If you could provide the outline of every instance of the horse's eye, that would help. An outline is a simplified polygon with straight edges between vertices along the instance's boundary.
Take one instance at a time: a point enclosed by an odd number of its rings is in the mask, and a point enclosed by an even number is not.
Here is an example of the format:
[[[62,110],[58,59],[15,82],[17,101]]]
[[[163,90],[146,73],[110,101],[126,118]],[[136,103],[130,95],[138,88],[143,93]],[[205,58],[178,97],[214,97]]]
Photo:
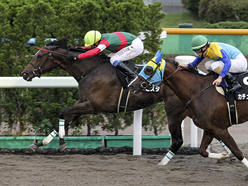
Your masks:
[[[42,55],[38,55],[37,58],[42,58]]]
[[[148,66],[144,69],[144,73],[147,75],[151,75],[153,72],[153,68],[149,66]]]

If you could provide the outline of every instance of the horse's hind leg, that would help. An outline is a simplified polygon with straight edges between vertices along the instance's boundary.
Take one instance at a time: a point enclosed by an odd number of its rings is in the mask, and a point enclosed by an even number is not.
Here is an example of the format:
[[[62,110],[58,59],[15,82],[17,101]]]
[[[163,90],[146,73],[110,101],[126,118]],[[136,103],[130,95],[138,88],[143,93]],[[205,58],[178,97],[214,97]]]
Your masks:
[[[230,157],[229,154],[215,153],[211,153],[206,150],[212,141],[214,137],[214,134],[206,131],[204,131],[201,144],[200,147],[200,153],[203,157],[207,157],[217,159],[225,159]]]
[[[243,156],[243,154],[239,148],[238,147],[235,141],[231,135],[229,133],[227,129],[218,129],[220,130],[216,130],[215,133],[218,138],[218,139],[222,140],[225,144],[231,151],[237,159],[239,159],[248,169],[248,163],[247,159]]]

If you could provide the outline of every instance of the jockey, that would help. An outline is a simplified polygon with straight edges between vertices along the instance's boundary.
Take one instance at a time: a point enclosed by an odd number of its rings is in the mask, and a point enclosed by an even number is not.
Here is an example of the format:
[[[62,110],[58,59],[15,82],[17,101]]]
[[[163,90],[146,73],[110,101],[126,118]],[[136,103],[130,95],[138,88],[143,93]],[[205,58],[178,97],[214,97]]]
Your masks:
[[[191,44],[192,48],[192,49],[197,57],[194,61],[189,64],[195,67],[206,57],[212,60],[205,63],[205,68],[208,70],[214,71],[215,73],[219,74],[218,79],[214,80],[213,85],[220,85],[221,82],[224,77],[226,77],[227,81],[230,86],[230,92],[233,92],[241,88],[241,85],[237,82],[235,77],[234,77],[228,72],[235,73],[239,73],[244,72],[247,68],[247,61],[245,57],[241,52],[241,51],[236,48],[233,46],[223,43],[216,42],[212,42],[210,43],[207,38],[201,35],[197,35],[199,36],[194,37]],[[178,65],[182,67],[184,66],[182,65]]]
[[[93,30],[89,31],[88,31],[84,37],[85,45],[85,47],[81,47],[81,48],[92,49],[84,53],[82,53],[77,56],[70,56],[71,61],[72,60],[76,60],[91,57],[96,55],[106,49],[110,51],[111,52],[109,55],[111,64],[122,72],[129,77],[129,82],[131,82],[137,75],[125,65],[122,61],[126,61],[136,57],[143,53],[144,47],[143,42],[136,36],[126,32],[117,32],[102,34],[99,31]]]

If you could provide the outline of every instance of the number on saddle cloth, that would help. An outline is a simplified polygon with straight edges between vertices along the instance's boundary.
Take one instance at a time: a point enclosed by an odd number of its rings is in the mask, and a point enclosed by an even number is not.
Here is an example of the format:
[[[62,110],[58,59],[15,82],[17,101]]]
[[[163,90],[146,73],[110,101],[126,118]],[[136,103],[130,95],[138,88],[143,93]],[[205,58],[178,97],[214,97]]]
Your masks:
[[[237,78],[236,79],[238,82],[242,87],[242,88],[236,91],[235,92],[235,100],[240,101],[247,101],[248,99],[248,71],[246,71],[240,74],[232,74],[232,75]]]

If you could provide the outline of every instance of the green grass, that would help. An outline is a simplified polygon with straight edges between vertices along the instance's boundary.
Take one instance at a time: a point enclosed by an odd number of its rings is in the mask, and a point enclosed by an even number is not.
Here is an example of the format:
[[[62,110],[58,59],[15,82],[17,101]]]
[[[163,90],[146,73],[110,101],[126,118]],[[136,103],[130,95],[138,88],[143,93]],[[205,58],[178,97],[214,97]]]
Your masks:
[[[188,12],[184,12],[180,14],[166,14],[164,19],[162,20],[160,25],[162,29],[163,28],[179,28],[179,24],[182,23],[191,23],[193,24],[193,28],[206,28],[206,26],[208,23],[204,21],[200,21],[196,19]]]

